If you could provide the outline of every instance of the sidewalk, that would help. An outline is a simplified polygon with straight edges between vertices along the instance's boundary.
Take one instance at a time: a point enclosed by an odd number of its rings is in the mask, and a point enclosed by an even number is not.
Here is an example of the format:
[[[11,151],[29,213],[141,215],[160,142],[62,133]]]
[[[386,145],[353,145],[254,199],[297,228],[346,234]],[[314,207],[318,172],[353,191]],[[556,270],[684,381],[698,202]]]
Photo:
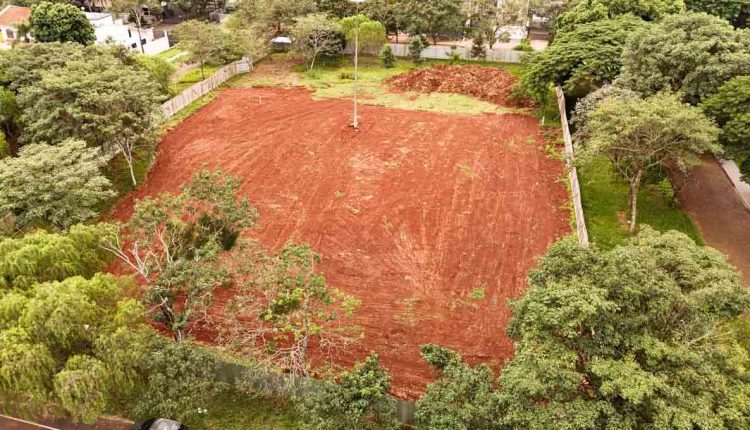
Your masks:
[[[713,157],[706,157],[702,165],[690,169],[688,179],[681,178],[677,183],[684,186],[678,195],[680,201],[702,233],[707,245],[715,248],[727,255],[730,262],[741,271],[746,284],[750,284],[750,211],[746,208],[737,192],[720,165]]]

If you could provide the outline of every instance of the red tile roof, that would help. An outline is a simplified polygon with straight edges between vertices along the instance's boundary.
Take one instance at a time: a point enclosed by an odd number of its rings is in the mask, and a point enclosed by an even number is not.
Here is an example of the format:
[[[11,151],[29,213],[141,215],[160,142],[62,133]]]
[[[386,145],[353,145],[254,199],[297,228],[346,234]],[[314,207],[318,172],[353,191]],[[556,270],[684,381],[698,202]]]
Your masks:
[[[8,26],[22,22],[28,21],[31,12],[31,8],[9,5],[0,12],[0,25]]]

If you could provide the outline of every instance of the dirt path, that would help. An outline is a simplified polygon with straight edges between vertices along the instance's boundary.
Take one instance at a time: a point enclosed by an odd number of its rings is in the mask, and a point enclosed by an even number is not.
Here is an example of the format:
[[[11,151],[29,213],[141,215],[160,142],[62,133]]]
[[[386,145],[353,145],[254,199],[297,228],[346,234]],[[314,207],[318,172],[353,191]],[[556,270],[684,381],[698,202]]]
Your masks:
[[[419,345],[432,342],[459,350],[471,363],[489,362],[499,366],[512,355],[512,344],[502,331],[511,315],[505,301],[519,296],[525,288],[527,272],[553,241],[570,233],[568,195],[561,179],[565,170],[561,161],[548,157],[537,119],[527,115],[452,115],[361,106],[361,130],[354,133],[349,126],[352,106],[348,100],[313,100],[305,89],[252,88],[227,90],[168,134],[160,144],[158,158],[142,187],[119,207],[117,218],[126,218],[132,210],[132,199],[176,189],[206,162],[242,179],[240,191],[256,205],[261,213],[259,229],[248,233],[270,249],[278,249],[290,240],[309,242],[323,257],[322,270],[329,283],[363,301],[355,320],[365,330],[363,342],[337,359],[346,367],[374,350],[394,377],[393,393],[405,398],[418,397],[433,374],[419,354]],[[221,289],[214,298],[218,309],[231,297],[231,291]]]
[[[195,68],[199,67],[199,63],[184,63],[169,77],[173,82],[177,82],[180,78]]]
[[[706,244],[715,248],[728,255],[728,260],[742,272],[746,284],[750,284],[750,212],[745,208],[731,183],[716,160],[712,157],[704,159],[703,164],[690,170],[690,177],[680,193],[679,198],[682,204],[696,223],[703,234]]]

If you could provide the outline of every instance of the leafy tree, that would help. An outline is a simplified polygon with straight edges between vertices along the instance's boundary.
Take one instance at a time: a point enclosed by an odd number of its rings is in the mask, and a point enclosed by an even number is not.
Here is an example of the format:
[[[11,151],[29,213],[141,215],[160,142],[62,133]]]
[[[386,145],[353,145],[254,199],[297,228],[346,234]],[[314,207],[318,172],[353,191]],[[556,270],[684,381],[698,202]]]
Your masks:
[[[64,229],[74,224],[92,219],[98,215],[98,206],[115,196],[108,179],[100,171],[106,164],[106,159],[102,156],[99,148],[88,148],[84,142],[77,140],[67,140],[56,146],[37,144],[27,145],[20,152],[19,157],[0,160],[0,213],[14,213],[18,226],[28,226],[38,223],[48,223]]]
[[[18,143],[20,131],[20,127],[18,123],[18,117],[19,113],[15,94],[6,88],[0,87],[0,126],[2,129],[4,139],[7,144],[10,155],[16,156],[18,153],[19,145]]]
[[[141,32],[141,26],[147,10],[150,13],[158,13],[161,9],[161,2],[154,0],[111,0],[111,10],[116,13],[122,14],[126,14],[134,19],[136,26],[139,41],[143,39]],[[143,45],[139,43],[142,53],[145,53]]]
[[[95,42],[94,28],[82,11],[71,4],[65,3],[55,3],[43,1],[32,6],[29,21],[35,39],[40,42],[75,42],[85,45]]]
[[[685,0],[686,9],[697,12],[703,12],[718,16],[728,21],[732,22],[735,27],[746,27],[748,18],[750,15],[750,1],[746,0]]]
[[[94,345],[118,332],[142,330],[140,315],[146,311],[133,299],[125,299],[123,285],[111,275],[96,274],[89,280],[77,276],[58,281],[38,284],[23,294],[15,291],[0,295],[0,395],[4,404],[19,410],[57,412],[57,405],[76,419],[91,422],[118,398],[124,386],[117,385],[108,373],[111,369],[119,373],[136,364],[132,362],[115,364],[108,356],[96,356]],[[136,345],[128,344],[123,348],[139,350]]]
[[[201,79],[205,79],[204,66],[216,53],[218,49],[218,42],[217,34],[220,30],[203,21],[194,20],[190,20],[181,23],[175,28],[174,32],[179,41],[178,45],[188,53],[192,61],[199,63],[201,74]]]
[[[401,12],[403,0],[369,0],[361,5],[363,13],[375,21],[380,22],[384,25],[388,33],[394,33],[398,43],[398,31],[403,28],[403,23],[405,19]],[[351,13],[347,15],[353,15]]]
[[[147,72],[150,76],[150,80],[157,84],[162,95],[166,97],[172,95],[170,86],[171,82],[171,77],[176,70],[174,64],[160,57],[156,56],[140,54],[134,54],[132,57],[139,68]]]
[[[480,430],[494,428],[499,418],[496,403],[493,383],[494,377],[493,372],[487,366],[481,365],[473,368],[466,364],[456,352],[433,344],[422,345],[421,352],[424,359],[438,371],[438,380],[429,385],[424,396],[418,400],[415,418],[418,427],[437,430],[468,429]]]
[[[578,0],[573,3],[570,8],[558,16],[555,25],[556,35],[573,30],[579,25],[593,22],[606,20],[629,14],[640,18],[646,21],[657,21],[668,15],[684,11],[684,0]]]
[[[183,421],[198,418],[198,406],[206,405],[208,401],[228,388],[227,384],[221,382],[216,378],[219,368],[219,362],[215,356],[188,342],[164,343],[148,357],[148,373],[146,395],[142,395],[136,409],[140,416],[164,416]]]
[[[294,1],[282,0],[241,0],[238,6],[238,12],[242,18],[246,23],[258,26],[261,32],[276,35],[287,31],[287,27],[293,26],[295,18],[307,15],[317,11],[316,0],[298,0]]]
[[[270,47],[260,28],[256,25],[247,27],[238,14],[231,14],[226,23],[235,50],[240,56],[248,58],[252,64],[255,60],[267,55],[270,51]]]
[[[433,44],[437,44],[437,40],[440,35],[450,34],[453,35],[461,33],[463,29],[466,17],[462,10],[463,0],[403,0],[401,6],[403,15],[408,20],[405,24],[410,35],[414,37],[418,35],[425,34],[432,38]]]
[[[296,408],[304,418],[305,428],[325,430],[376,429],[397,429],[401,427],[395,413],[396,409],[395,400],[388,396],[391,380],[386,370],[381,366],[377,355],[371,355],[362,363],[355,365],[354,369],[341,375],[339,383],[328,381],[317,383],[311,383],[309,388],[297,397]]]
[[[175,340],[180,341],[185,338],[185,330],[189,323],[201,320],[211,302],[212,293],[215,288],[229,283],[229,273],[220,262],[221,253],[232,248],[240,232],[254,225],[258,214],[248,201],[237,197],[239,182],[219,170],[212,172],[201,170],[192,178],[191,182],[182,186],[179,194],[164,193],[155,198],[147,198],[136,203],[134,213],[128,223],[121,226],[117,235],[103,245],[138,275],[145,284],[144,298],[146,302],[154,306],[157,320],[164,322],[173,333]]]
[[[348,43],[354,44],[355,40],[355,32],[358,30],[356,37],[359,43],[359,50],[369,49],[375,52],[379,52],[386,40],[386,30],[382,23],[373,20],[362,14],[347,17],[340,20],[341,29]]]
[[[317,10],[330,16],[338,18],[342,18],[357,14],[357,5],[350,0],[315,0]]]
[[[578,100],[570,120],[571,125],[575,127],[574,139],[578,142],[584,142],[588,137],[589,133],[588,126],[589,114],[597,109],[601,103],[610,100],[626,101],[639,98],[639,94],[631,90],[620,87],[608,84]]]
[[[475,59],[482,60],[486,59],[486,52],[484,35],[481,31],[474,36],[474,37],[470,53],[471,57]]]
[[[719,140],[731,155],[750,155],[750,76],[742,76],[733,79],[721,86],[717,93],[700,105],[706,114],[713,118],[721,128]]]
[[[620,85],[634,90],[644,95],[651,95],[665,90],[679,93],[685,102],[696,104],[714,94],[722,84],[736,76],[750,74],[750,32],[735,29],[723,19],[702,13],[687,13],[668,17],[651,28],[639,30],[628,41],[622,55],[623,69],[619,79]]]
[[[748,355],[727,332],[727,324],[747,309],[750,297],[737,272],[718,251],[697,245],[685,235],[674,231],[663,234],[645,227],[636,237],[610,251],[584,247],[569,238],[553,245],[529,276],[529,288],[521,299],[512,304],[513,316],[507,330],[515,346],[514,358],[502,371],[498,398],[503,416],[503,424],[509,428],[554,428],[577,429],[624,428],[746,428],[750,423],[750,375],[746,366]]]
[[[0,51],[0,83],[7,88],[17,94],[21,88],[32,85],[39,81],[43,73],[54,68],[63,67],[66,62],[85,58],[88,53],[104,52],[92,46],[86,47],[76,43],[33,43],[19,46],[12,50]]]
[[[135,150],[154,141],[153,134],[156,128],[159,103],[161,99],[159,87],[147,74],[136,68],[123,65],[121,61],[109,56],[98,56],[86,61],[70,61],[63,67],[49,70],[42,75],[42,79],[34,85],[21,90],[18,99],[22,111],[20,121],[23,125],[25,139],[32,142],[44,142],[55,144],[70,138],[82,139],[89,144],[102,147],[106,154],[116,150],[124,156],[129,168],[133,185],[137,185],[133,167]]]
[[[315,62],[319,55],[330,54],[334,52],[341,52],[342,47],[340,39],[336,35],[340,29],[338,23],[331,19],[326,14],[316,13],[300,17],[295,19],[295,23],[291,29],[291,32],[296,40],[298,48],[304,55],[309,64],[309,71],[314,68]]]
[[[386,44],[381,51],[380,56],[382,60],[384,68],[391,68],[395,67],[396,59],[392,49],[391,45]]]
[[[423,36],[416,36],[411,38],[409,45],[409,49],[408,54],[410,58],[415,65],[419,65],[423,63],[422,52],[429,44]]]
[[[226,308],[227,322],[222,328],[227,345],[246,353],[255,359],[285,370],[296,376],[308,376],[310,363],[309,350],[311,344],[317,344],[327,360],[343,347],[355,341],[357,336],[356,328],[346,324],[346,320],[359,305],[359,301],[327,285],[324,276],[315,272],[321,258],[309,245],[287,244],[284,248],[269,258],[262,253],[245,251],[242,256],[247,260],[239,264],[248,271],[240,276],[245,279],[238,287],[238,293]],[[257,321],[251,327],[242,321]]]
[[[106,265],[109,255],[99,245],[110,233],[110,227],[104,223],[97,225],[74,225],[65,233],[50,233],[43,230],[38,230],[19,237],[5,237],[0,240],[0,291],[13,288],[21,290],[28,290],[38,282],[61,281],[68,277],[80,275],[86,277],[91,277]]]
[[[645,26],[642,20],[628,15],[616,19],[600,21],[581,25],[574,30],[559,35],[547,50],[528,56],[528,71],[523,79],[523,86],[538,100],[544,100],[548,94],[550,83],[561,84],[568,95],[584,95],[607,83],[612,82],[620,72],[621,65],[619,59],[628,38],[635,30]]]
[[[629,183],[630,232],[635,233],[637,226],[637,194],[641,183],[648,172],[656,168],[673,166],[684,171],[688,166],[698,164],[700,155],[709,152],[720,152],[720,147],[715,143],[718,131],[711,121],[696,108],[681,103],[676,97],[669,95],[659,95],[646,99],[608,100],[600,104],[598,108],[588,114],[588,139],[578,143],[577,157],[582,162],[603,156],[607,157],[611,162],[615,171]]]

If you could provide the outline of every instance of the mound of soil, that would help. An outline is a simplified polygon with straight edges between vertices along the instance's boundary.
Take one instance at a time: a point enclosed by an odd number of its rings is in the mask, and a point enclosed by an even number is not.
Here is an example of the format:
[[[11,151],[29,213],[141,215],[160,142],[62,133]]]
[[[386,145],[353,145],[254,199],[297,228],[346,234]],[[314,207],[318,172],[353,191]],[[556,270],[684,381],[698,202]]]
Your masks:
[[[514,97],[513,91],[518,79],[506,70],[475,65],[440,65],[433,67],[421,69],[391,77],[386,81],[392,90],[401,91],[412,91],[424,93],[436,92],[465,94],[506,107],[532,107],[532,101],[524,97]]]

